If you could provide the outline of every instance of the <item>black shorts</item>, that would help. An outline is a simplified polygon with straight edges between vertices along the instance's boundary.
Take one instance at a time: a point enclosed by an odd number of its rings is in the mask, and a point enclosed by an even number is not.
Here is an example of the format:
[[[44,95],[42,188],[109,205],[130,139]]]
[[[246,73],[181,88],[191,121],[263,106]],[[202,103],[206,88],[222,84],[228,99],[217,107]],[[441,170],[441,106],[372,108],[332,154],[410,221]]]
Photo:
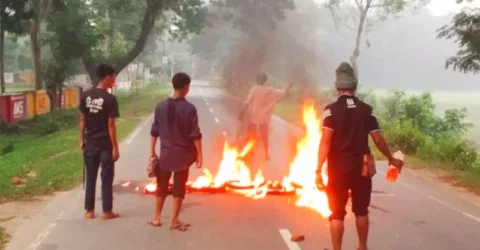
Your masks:
[[[333,173],[329,171],[328,178],[328,182],[326,190],[329,202],[329,207],[332,213],[329,219],[332,220],[344,220],[346,213],[346,206],[350,195],[349,191],[351,192],[352,208],[352,212],[357,216],[364,216],[368,215],[368,208],[370,204],[372,187],[372,182],[371,178],[361,176],[361,167],[359,166],[348,171],[342,172],[335,172]]]
[[[189,176],[189,168],[179,171],[174,171],[176,172],[166,170],[157,167],[157,172],[156,176],[157,182],[157,191],[156,193],[157,197],[167,197],[168,193],[169,182],[173,172],[173,196],[177,198],[184,198],[186,191],[186,184],[188,180]]]

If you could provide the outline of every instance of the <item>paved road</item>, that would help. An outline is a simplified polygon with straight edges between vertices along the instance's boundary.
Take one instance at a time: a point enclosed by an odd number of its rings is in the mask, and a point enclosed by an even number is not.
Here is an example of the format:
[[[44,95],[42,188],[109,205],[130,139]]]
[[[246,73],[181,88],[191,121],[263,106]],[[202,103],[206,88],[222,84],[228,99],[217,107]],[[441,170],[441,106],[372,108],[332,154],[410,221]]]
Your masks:
[[[7,250],[106,249],[132,250],[151,249],[180,250],[186,249],[205,250],[262,250],[266,249],[285,250],[304,250],[329,249],[328,221],[313,211],[295,207],[287,197],[270,197],[255,201],[236,195],[187,195],[182,219],[193,224],[188,232],[169,231],[167,227],[153,228],[144,223],[153,215],[153,200],[151,196],[145,196],[131,188],[123,188],[118,185],[127,181],[140,185],[147,183],[145,169],[148,153],[150,119],[121,144],[121,159],[117,164],[114,208],[123,215],[120,219],[106,222],[100,220],[84,221],[83,216],[83,194],[81,188],[66,193],[52,202],[39,217],[26,222],[8,245]],[[447,250],[456,249],[469,250],[480,249],[480,207],[433,183],[429,183],[406,173],[397,184],[387,183],[381,175],[375,177],[371,214],[372,225],[370,245],[372,249],[384,250],[417,249]],[[219,161],[223,135],[234,136],[237,123],[231,111],[239,102],[202,82],[195,82],[189,98],[198,108],[204,139],[205,166],[214,172]],[[288,160],[293,156],[287,154],[290,134],[299,133],[297,129],[276,118],[272,122],[272,161],[264,167],[264,175],[270,179],[279,179],[286,173]],[[350,214],[346,220],[345,249],[354,249],[356,242],[353,218]],[[306,235],[306,241],[294,245],[285,239],[291,235]],[[171,204],[169,198],[163,219],[167,222],[170,216]],[[192,178],[201,173],[192,168]],[[380,170],[384,172],[385,164],[380,164]],[[101,203],[99,199],[96,207],[101,208]]]

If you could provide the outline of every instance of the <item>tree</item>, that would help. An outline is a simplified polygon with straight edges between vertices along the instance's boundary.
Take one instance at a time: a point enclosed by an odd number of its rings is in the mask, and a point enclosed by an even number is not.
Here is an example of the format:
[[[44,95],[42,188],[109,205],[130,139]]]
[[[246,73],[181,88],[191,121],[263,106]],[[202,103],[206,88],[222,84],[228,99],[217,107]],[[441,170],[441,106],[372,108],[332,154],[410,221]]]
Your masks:
[[[476,74],[476,73],[480,72],[480,8],[476,8],[472,9],[467,9],[455,15],[450,25],[446,25],[439,29],[437,38],[454,39],[460,48],[456,55],[447,59],[445,65],[446,69],[452,66],[453,70],[465,73],[471,72]]]
[[[370,30],[374,25],[385,20],[390,16],[394,16],[404,11],[409,7],[421,7],[430,1],[426,0],[355,0],[353,5],[350,0],[327,0],[327,6],[331,11],[335,21],[337,22],[339,17],[341,18],[347,28],[355,30],[356,36],[354,48],[351,56],[350,61],[357,77],[359,76],[358,63],[358,59],[360,54],[360,50],[364,34]],[[351,20],[351,24],[347,23]]]
[[[38,90],[44,88],[43,82],[42,65],[42,46],[40,33],[41,23],[42,19],[43,19],[49,5],[50,0],[35,0],[32,7],[35,14],[34,18],[31,20],[30,27],[31,54],[32,56],[33,65],[35,72],[35,89]]]
[[[200,31],[203,25],[204,9],[203,1],[199,0],[145,0],[141,1],[133,0],[92,1],[92,4],[87,4],[83,1],[77,0],[52,0],[52,13],[47,16],[49,20],[50,40],[57,41],[49,43],[59,48],[66,57],[81,59],[85,69],[89,74],[93,84],[96,84],[95,68],[98,62],[105,62],[113,65],[116,71],[120,72],[138,56],[143,50],[148,41],[149,36],[154,29],[156,21],[162,21],[162,28],[168,30],[174,38],[181,39],[190,33]],[[121,47],[116,45],[119,41],[123,43]]]
[[[4,61],[4,49],[5,33],[7,32],[15,34],[21,34],[26,32],[26,25],[30,19],[35,15],[30,9],[31,0],[1,0],[0,3],[0,94],[5,93],[5,87],[4,70],[5,66]]]

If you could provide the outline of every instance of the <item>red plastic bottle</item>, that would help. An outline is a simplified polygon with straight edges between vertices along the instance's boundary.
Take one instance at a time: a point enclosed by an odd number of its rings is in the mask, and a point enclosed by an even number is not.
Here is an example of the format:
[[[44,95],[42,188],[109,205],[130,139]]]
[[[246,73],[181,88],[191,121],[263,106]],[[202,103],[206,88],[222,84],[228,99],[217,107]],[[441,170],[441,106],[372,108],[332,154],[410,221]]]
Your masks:
[[[388,170],[386,175],[386,179],[391,182],[396,182],[400,173],[400,171],[397,167],[390,165],[389,164]],[[403,163],[404,159],[404,154],[400,151],[398,151],[393,154],[393,157],[402,161]]]

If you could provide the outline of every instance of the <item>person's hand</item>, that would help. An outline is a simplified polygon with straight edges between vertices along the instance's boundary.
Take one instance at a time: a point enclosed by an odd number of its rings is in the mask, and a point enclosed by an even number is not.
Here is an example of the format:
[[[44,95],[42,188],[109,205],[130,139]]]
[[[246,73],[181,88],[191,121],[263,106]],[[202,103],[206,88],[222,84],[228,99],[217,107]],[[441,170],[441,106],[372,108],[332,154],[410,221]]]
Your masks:
[[[324,190],[325,188],[325,186],[323,178],[321,173],[317,173],[316,176],[316,185],[319,190]]]
[[[82,152],[84,150],[85,144],[83,140],[80,140],[79,143],[79,147]]]
[[[158,160],[158,158],[157,154],[153,151],[154,152],[150,152],[150,158],[157,158]]]
[[[401,160],[395,158],[391,158],[393,159],[389,160],[389,165],[391,165],[399,169],[400,170],[401,170],[404,164],[405,163]]]
[[[119,151],[117,147],[114,147],[112,150],[112,161],[115,162],[119,159],[120,155],[119,156]]]
[[[196,164],[196,168],[198,169],[202,168],[203,164],[203,157],[204,156],[200,155],[197,157]]]

